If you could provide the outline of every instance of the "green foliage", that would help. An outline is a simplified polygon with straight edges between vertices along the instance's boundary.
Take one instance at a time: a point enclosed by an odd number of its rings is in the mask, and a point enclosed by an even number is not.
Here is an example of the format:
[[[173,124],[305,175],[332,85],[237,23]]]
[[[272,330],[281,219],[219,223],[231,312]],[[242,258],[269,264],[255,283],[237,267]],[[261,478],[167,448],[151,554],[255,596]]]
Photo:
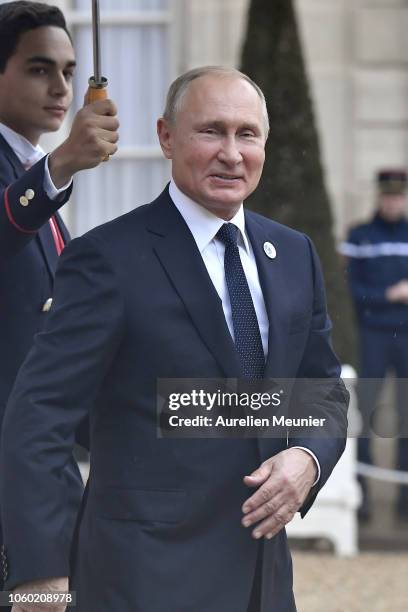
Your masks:
[[[314,242],[322,262],[326,285],[329,311],[334,325],[333,339],[336,352],[343,363],[355,363],[355,332],[351,302],[347,288],[344,264],[336,252],[332,228],[333,222],[322,166],[319,142],[303,55],[292,0],[252,0],[250,4],[246,39],[243,49],[241,69],[257,82],[264,91],[267,101],[271,124],[271,130],[266,149],[266,161],[262,180],[258,188],[248,201],[248,206],[262,214],[308,234]]]

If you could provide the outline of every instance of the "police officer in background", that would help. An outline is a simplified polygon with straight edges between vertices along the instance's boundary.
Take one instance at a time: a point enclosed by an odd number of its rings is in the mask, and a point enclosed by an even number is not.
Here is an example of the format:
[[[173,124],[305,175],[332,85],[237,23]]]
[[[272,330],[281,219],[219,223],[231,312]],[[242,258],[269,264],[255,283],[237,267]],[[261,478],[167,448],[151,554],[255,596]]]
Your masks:
[[[399,469],[408,472],[408,422],[407,385],[404,379],[408,379],[408,221],[404,214],[407,198],[407,172],[403,170],[380,170],[377,175],[378,201],[376,213],[371,221],[353,228],[341,250],[349,259],[349,283],[357,314],[360,338],[360,380],[358,390],[359,406],[364,420],[366,433],[372,418],[384,376],[390,368],[396,375],[396,397],[399,420],[399,436],[396,465]],[[408,520],[408,486],[400,486],[396,510],[400,519]],[[367,520],[371,515],[371,505],[366,481],[362,478],[363,502],[359,512],[360,519]],[[366,437],[361,437],[358,448],[359,462],[372,463],[370,440]]]

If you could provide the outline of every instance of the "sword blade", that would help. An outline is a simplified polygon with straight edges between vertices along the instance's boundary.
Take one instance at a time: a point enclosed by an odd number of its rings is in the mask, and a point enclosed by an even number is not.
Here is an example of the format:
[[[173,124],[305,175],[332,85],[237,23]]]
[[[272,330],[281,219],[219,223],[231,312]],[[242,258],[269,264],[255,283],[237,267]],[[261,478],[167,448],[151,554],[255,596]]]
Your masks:
[[[99,4],[99,0],[92,0],[92,17],[93,39],[94,72],[94,78],[96,83],[101,83],[101,61],[100,38],[100,19]]]

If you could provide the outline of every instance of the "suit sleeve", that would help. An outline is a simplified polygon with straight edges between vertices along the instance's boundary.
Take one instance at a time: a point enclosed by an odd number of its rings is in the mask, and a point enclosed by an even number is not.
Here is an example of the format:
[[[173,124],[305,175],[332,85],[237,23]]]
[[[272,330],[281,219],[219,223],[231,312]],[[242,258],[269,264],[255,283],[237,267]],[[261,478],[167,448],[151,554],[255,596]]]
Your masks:
[[[323,434],[303,436],[302,430],[292,430],[289,440],[289,447],[302,446],[312,451],[319,461],[321,472],[320,480],[313,488],[301,510],[302,517],[306,514],[344,451],[347,434],[347,412],[349,395],[340,377],[341,368],[331,344],[331,333],[332,325],[327,311],[323,277],[318,256],[311,241],[307,238],[312,264],[314,292],[314,298],[312,318],[308,339],[297,377],[299,379],[298,388],[295,392],[295,402],[302,406],[302,417],[311,414],[315,418],[325,418]],[[306,409],[310,405],[310,412]]]
[[[71,242],[62,254],[56,277],[54,299],[46,329],[36,336],[34,344],[19,373],[7,406],[2,430],[0,495],[2,500],[2,519],[9,574],[6,585],[9,589],[28,580],[69,575],[70,548],[76,513],[67,500],[69,492],[64,474],[64,467],[71,460],[76,428],[90,412],[106,372],[118,348],[122,334],[123,318],[123,304],[114,273],[103,255],[97,240],[86,237]]]
[[[12,256],[24,248],[36,235],[41,226],[48,221],[55,212],[68,201],[72,190],[72,186],[65,191],[60,198],[52,200],[48,197],[44,189],[45,157],[23,174],[20,178],[9,184],[5,177],[0,174],[0,258],[5,259]]]

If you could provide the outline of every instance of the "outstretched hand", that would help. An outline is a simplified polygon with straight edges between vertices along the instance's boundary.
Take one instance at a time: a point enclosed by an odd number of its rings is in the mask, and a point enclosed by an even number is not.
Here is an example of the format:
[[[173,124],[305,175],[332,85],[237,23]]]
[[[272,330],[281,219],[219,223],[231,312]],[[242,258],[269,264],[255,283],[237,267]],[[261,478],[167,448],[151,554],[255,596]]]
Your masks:
[[[291,521],[295,514],[304,503],[317,476],[317,467],[313,457],[303,450],[298,448],[289,448],[262,463],[260,467],[250,475],[244,477],[244,483],[250,487],[257,487],[257,491],[243,504],[242,510],[244,514],[242,521],[243,526],[248,528],[257,524],[253,530],[252,534],[255,539],[263,537],[270,539],[280,531],[285,525]]]

